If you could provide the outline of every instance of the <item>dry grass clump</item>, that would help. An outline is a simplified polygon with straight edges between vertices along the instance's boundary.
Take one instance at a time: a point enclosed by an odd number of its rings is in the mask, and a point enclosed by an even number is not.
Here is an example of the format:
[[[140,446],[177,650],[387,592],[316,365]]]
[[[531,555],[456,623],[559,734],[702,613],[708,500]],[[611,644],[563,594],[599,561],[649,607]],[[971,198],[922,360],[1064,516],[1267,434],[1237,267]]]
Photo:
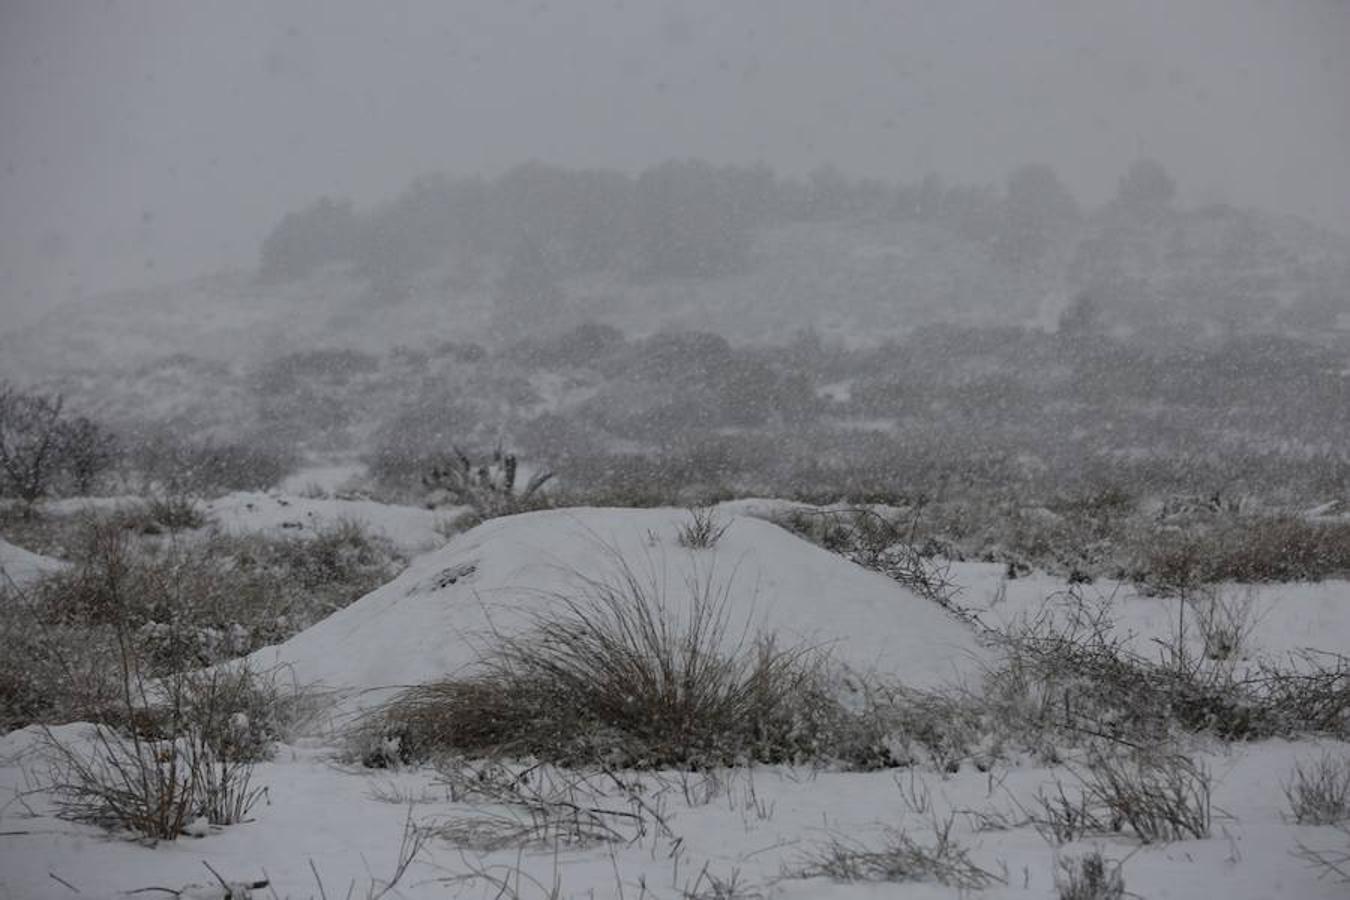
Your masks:
[[[823,655],[808,648],[778,646],[770,636],[749,633],[748,623],[733,623],[728,600],[729,583],[718,583],[710,571],[686,581],[681,598],[671,598],[655,575],[641,576],[622,560],[616,560],[613,573],[604,579],[576,578],[576,592],[552,597],[549,608],[531,616],[526,629],[517,635],[496,635],[474,674],[407,690],[361,728],[368,742],[387,749],[391,734],[397,738],[399,755],[415,758],[442,751],[475,756],[528,756],[568,764],[589,763],[646,768],[724,765],[749,760],[774,763],[835,757],[860,760],[875,750],[864,722],[835,699]]]
[[[1100,851],[1093,851],[1080,857],[1061,859],[1056,877],[1056,889],[1059,900],[1122,900],[1125,896],[1125,884],[1121,864],[1104,858]]]
[[[1325,754],[1312,763],[1297,763],[1289,781],[1283,788],[1295,823],[1312,825],[1333,825],[1350,820],[1350,757]]]
[[[1054,793],[1039,792],[1036,809],[1029,812],[1028,820],[1050,844],[1062,845],[1095,835],[1117,833],[1128,827],[1144,844],[1208,837],[1212,817],[1210,779],[1204,768],[1181,754],[1134,750],[1122,751],[1119,747],[1106,750],[1097,747],[1090,752],[1086,768],[1072,770],[1079,783],[1077,795],[1057,780]]]

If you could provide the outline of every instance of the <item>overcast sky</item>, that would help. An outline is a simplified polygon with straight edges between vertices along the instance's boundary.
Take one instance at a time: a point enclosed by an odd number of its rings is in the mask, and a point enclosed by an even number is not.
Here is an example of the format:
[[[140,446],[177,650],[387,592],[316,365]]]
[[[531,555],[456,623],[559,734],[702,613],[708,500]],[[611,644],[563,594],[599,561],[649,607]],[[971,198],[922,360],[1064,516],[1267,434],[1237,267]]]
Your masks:
[[[377,201],[424,171],[491,174],[525,160],[635,169],[666,158],[696,156],[724,162],[763,162],[797,173],[828,161],[851,173],[910,180],[932,170],[953,181],[995,182],[1021,161],[1048,161],[1087,203],[1106,197],[1126,164],[1142,152],[1169,166],[1189,200],[1223,200],[1297,213],[1350,233],[1350,1],[1332,0],[715,0],[682,3],[639,0],[356,2],[349,0],[0,1],[0,328],[73,294],[164,281],[253,263],[260,238],[284,212],[325,193]]]

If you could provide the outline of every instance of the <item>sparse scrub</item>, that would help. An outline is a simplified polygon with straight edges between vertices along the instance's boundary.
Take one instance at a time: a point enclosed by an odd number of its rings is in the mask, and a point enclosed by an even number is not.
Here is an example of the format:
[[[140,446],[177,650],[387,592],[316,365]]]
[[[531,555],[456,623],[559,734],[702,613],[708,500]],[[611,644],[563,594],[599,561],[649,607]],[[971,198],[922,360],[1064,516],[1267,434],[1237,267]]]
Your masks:
[[[75,549],[75,567],[47,576],[21,592],[14,589],[0,612],[0,724],[9,729],[34,722],[115,721],[118,706],[115,674],[119,634],[124,636],[141,668],[154,677],[230,660],[286,638],[392,578],[400,559],[392,549],[350,522],[322,530],[314,538],[206,537],[145,545],[115,517],[87,520]]]
[[[1056,888],[1059,900],[1122,900],[1125,896],[1125,883],[1121,864],[1104,858],[1100,851],[1093,851],[1080,857],[1061,859],[1056,877]]]
[[[362,727],[372,744],[396,735],[400,752],[413,759],[439,751],[472,755],[529,756],[571,765],[592,762],[631,767],[710,766],[749,760],[774,763],[831,758],[868,759],[878,756],[866,723],[835,700],[823,657],[805,648],[779,648],[769,636],[738,636],[727,606],[728,585],[717,585],[710,572],[686,582],[684,600],[673,601],[654,577],[641,576],[620,559],[609,579],[577,578],[575,593],[554,597],[552,607],[533,616],[526,631],[514,636],[498,635],[474,674],[409,689]]]
[[[1283,787],[1294,821],[1300,824],[1317,825],[1333,825],[1350,820],[1350,757],[1325,754],[1312,763],[1297,763],[1289,781]]]
[[[297,460],[293,451],[274,444],[262,436],[244,437],[228,441],[188,439],[174,432],[163,429],[127,442],[127,460],[132,470],[138,474],[148,492],[165,493],[171,496],[211,496],[232,491],[265,490],[275,486],[293,470]]]
[[[1135,579],[1163,590],[1182,591],[1201,585],[1232,581],[1247,583],[1301,581],[1315,581],[1350,573],[1350,522],[1314,522],[1297,515],[1261,516],[1226,516],[1211,524],[1181,529],[1157,529],[1140,543],[1138,562],[1134,564]]]
[[[678,532],[678,544],[688,549],[710,549],[716,546],[732,523],[720,523],[715,507],[691,507],[689,510],[690,520],[679,525]]]

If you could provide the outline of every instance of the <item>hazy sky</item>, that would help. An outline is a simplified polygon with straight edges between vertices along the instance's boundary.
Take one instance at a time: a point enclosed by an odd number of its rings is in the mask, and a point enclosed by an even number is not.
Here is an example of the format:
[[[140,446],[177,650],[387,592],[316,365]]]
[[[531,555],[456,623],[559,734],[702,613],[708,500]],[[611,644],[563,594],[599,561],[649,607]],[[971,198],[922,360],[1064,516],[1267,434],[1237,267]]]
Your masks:
[[[639,0],[359,2],[348,0],[161,0],[0,0],[0,328],[68,296],[252,264],[261,235],[286,211],[327,192],[367,202],[392,194],[415,174],[435,170],[494,173],[524,160],[637,169],[665,158],[695,156],[803,171],[828,160],[848,172],[909,180],[933,169],[951,180],[994,182],[1021,161],[1049,161],[1085,202],[1104,198],[1129,160],[1141,152],[1161,159],[1181,182],[1184,197],[1260,205],[1301,214],[1350,233],[1350,1],[1336,0],[715,0],[682,3]]]

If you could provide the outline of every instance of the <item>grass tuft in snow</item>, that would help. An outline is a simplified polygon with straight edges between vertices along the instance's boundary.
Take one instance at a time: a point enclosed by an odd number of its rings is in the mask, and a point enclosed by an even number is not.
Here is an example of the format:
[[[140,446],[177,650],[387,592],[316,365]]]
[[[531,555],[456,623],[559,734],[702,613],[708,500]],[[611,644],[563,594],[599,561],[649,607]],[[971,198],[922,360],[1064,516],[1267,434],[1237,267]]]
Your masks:
[[[730,522],[724,523],[720,522],[715,507],[690,507],[690,521],[681,524],[678,529],[678,544],[688,549],[710,549],[715,547],[730,526]]]
[[[671,597],[655,575],[641,575],[621,559],[607,579],[577,578],[575,592],[556,596],[547,610],[533,615],[525,631],[515,635],[496,635],[474,674],[409,689],[360,727],[365,739],[387,749],[392,736],[403,758],[418,758],[446,752],[475,756],[526,756],[566,764],[598,763],[621,767],[704,767],[754,761],[769,763],[832,759],[863,765],[886,754],[866,715],[849,710],[836,698],[825,655],[810,648],[780,646],[770,637],[731,621],[727,583],[719,584],[710,572],[687,580],[681,597]]]
[[[951,837],[952,818],[935,824],[935,835],[932,844],[920,843],[901,830],[888,829],[882,842],[874,845],[837,835],[807,853],[802,865],[792,874],[801,878],[823,877],[842,882],[909,882],[930,881],[963,891],[986,888],[1001,881],[1000,877],[978,866],[970,860],[968,852]]]
[[[1294,821],[1300,824],[1315,825],[1332,825],[1350,820],[1350,757],[1332,755],[1328,753],[1310,763],[1297,763],[1284,789]]]
[[[1121,864],[1104,858],[1098,849],[1079,857],[1061,859],[1056,877],[1056,889],[1059,900],[1122,900],[1125,896],[1125,883]]]

